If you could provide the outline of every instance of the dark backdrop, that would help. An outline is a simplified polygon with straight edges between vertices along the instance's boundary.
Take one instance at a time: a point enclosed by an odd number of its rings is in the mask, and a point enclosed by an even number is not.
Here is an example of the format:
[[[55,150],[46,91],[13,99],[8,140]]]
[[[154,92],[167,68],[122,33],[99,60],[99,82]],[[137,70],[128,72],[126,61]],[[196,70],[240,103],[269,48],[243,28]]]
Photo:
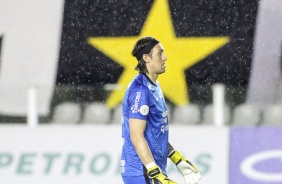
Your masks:
[[[253,41],[256,15],[258,6],[258,0],[170,0],[169,3],[174,27],[176,35],[181,37],[220,36],[229,36],[232,40],[225,46],[194,66],[186,70],[185,73],[189,89],[190,101],[197,103],[208,103],[211,99],[210,86],[215,83],[224,83],[227,87],[227,92],[233,94],[233,98],[240,98],[242,101],[244,97],[244,92],[247,86],[250,71]],[[58,86],[70,85],[74,86],[92,86],[99,100],[99,94],[104,85],[108,83],[115,83],[124,69],[102,53],[86,43],[86,39],[91,36],[96,37],[123,36],[138,35],[140,31],[153,2],[152,0],[147,1],[141,0],[112,0],[108,1],[90,0],[77,1],[69,0],[65,1],[63,30],[61,44],[58,73],[56,82]]]

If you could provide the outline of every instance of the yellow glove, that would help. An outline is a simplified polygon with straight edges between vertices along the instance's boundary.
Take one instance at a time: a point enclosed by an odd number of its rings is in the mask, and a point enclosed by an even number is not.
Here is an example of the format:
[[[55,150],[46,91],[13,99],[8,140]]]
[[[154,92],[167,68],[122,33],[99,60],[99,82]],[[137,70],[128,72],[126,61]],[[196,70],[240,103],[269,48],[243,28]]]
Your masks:
[[[177,184],[177,183],[169,179],[163,174],[161,170],[158,166],[154,164],[155,165],[149,168],[147,168],[148,172],[147,173],[150,179],[151,178],[152,180],[152,184]]]
[[[174,150],[169,156],[169,157],[176,165],[181,174],[184,176],[185,184],[197,184],[198,182],[201,178],[201,176],[197,168],[189,161],[184,158],[181,153],[180,153],[176,150]]]

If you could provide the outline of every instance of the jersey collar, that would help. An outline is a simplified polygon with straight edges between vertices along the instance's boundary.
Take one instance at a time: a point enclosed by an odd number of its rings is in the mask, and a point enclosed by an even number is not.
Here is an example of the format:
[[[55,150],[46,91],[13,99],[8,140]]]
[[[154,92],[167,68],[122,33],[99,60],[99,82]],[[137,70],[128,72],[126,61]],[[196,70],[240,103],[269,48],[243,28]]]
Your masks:
[[[147,79],[153,86],[157,86],[157,85],[153,83],[149,77],[145,74],[143,73],[139,73],[143,75],[147,78]]]

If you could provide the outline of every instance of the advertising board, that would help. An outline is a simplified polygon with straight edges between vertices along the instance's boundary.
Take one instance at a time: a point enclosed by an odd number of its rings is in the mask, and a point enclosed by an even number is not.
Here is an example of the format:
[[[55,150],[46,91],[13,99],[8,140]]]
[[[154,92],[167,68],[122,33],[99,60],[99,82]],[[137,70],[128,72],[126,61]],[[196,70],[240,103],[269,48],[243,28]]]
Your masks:
[[[82,183],[86,184],[95,183],[101,183],[105,184],[110,183],[121,184],[123,183],[119,173],[120,165],[120,158],[122,142],[121,135],[121,130],[119,125],[111,126],[85,125],[49,125],[32,128],[16,125],[18,126],[1,126],[0,131],[0,172],[1,184],[18,184],[22,183],[37,184],[60,184],[64,183],[73,184]],[[170,126],[170,137],[171,144],[197,166],[202,175],[201,183],[209,183],[226,184],[228,180],[227,176],[228,172],[228,129],[224,128],[221,129],[209,127]],[[171,161],[168,161],[168,165],[167,169],[169,177],[177,181],[179,184],[184,183],[184,179]],[[218,173],[222,173],[219,180]]]
[[[244,183],[251,184],[263,184],[278,183],[282,183],[282,128],[266,127],[252,127],[248,128],[232,128],[230,134],[231,138],[230,149],[230,163],[229,184],[240,184]]]

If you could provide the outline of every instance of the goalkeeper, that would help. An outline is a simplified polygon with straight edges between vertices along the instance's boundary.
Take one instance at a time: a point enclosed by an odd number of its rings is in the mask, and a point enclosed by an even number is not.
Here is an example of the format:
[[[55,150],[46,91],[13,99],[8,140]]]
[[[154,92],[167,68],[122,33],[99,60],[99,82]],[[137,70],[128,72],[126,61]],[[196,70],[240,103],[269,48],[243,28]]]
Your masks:
[[[197,184],[201,176],[197,169],[192,163],[187,160],[176,150],[169,144],[168,139],[169,126],[168,125],[168,113],[167,108],[163,94],[157,79],[159,74],[164,73],[166,68],[165,62],[167,59],[162,44],[157,40],[151,37],[144,37],[137,41],[132,51],[132,55],[137,59],[138,63],[135,69],[140,72],[132,80],[127,89],[122,104],[122,137],[123,143],[121,161],[121,172],[122,178],[125,184],[176,184],[176,182],[169,179],[166,172],[167,160],[168,156],[174,162],[184,178],[186,184]]]

